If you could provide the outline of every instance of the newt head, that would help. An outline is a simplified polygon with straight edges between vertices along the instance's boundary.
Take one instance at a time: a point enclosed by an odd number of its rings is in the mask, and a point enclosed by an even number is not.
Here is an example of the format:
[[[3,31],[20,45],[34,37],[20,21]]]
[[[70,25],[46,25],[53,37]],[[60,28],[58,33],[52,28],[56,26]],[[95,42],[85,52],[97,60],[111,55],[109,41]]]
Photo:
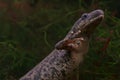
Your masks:
[[[101,10],[95,10],[89,13],[84,13],[81,17],[81,18],[77,20],[68,34],[65,38],[67,39],[71,38],[75,38],[85,36],[86,37],[90,37],[91,35],[94,31],[96,27],[100,24],[104,17],[104,12]]]
[[[81,17],[81,18],[76,21],[72,28],[64,39],[56,44],[55,47],[56,49],[60,50],[65,49],[63,50],[73,51],[77,51],[75,50],[79,49],[84,52],[85,51],[87,51],[89,43],[89,39],[97,26],[100,24],[104,17],[104,12],[101,10],[95,10],[89,13],[84,13]],[[81,43],[80,45],[76,44],[76,41]],[[81,39],[85,39],[85,41],[83,40]],[[84,45],[81,45],[82,44]]]

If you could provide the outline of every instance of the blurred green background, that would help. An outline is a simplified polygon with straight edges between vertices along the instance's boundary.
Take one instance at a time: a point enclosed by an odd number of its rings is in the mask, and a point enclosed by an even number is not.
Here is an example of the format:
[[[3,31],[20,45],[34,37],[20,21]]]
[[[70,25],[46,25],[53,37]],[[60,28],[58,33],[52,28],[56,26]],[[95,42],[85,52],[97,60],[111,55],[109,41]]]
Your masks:
[[[90,46],[89,51],[87,55],[84,60],[84,62],[82,66],[80,66],[80,80],[120,80],[120,0],[0,0],[0,80],[17,80],[31,69],[50,53],[54,48],[54,45],[59,41],[64,38],[66,34],[72,26],[77,19],[80,18],[81,14],[85,12],[89,12],[96,9],[100,9],[104,10],[105,14],[105,18],[104,20],[99,26],[96,30],[90,42]]]

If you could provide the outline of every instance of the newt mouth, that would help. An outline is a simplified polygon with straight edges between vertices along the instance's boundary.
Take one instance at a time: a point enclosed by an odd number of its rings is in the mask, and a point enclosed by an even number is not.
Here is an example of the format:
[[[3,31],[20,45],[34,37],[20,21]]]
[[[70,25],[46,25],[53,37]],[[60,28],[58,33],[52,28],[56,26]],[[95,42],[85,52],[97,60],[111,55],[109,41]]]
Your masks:
[[[70,32],[72,37],[70,38],[77,38],[83,36],[90,37],[91,35],[99,24],[101,23],[104,17],[104,12],[101,10],[94,10],[96,11],[91,11],[93,12],[83,14],[80,19],[76,22]]]
[[[81,34],[83,34],[89,37],[90,37],[95,30],[98,25],[100,24],[104,17],[104,15],[99,15],[98,17],[91,19],[89,23],[85,25],[83,29],[81,30]]]

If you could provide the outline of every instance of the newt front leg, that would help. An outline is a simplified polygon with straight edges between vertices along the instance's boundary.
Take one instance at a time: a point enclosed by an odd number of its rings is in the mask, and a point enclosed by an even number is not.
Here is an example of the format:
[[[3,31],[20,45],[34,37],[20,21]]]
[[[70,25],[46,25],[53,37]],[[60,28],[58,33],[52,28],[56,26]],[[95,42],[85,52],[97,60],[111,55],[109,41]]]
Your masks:
[[[89,43],[88,38],[84,37],[80,37],[80,38],[69,39],[67,40],[63,40],[59,42],[55,45],[55,48],[59,50],[63,50],[61,49],[66,50],[72,52],[80,53],[81,52],[87,52],[88,50],[88,45],[89,47],[88,41]]]

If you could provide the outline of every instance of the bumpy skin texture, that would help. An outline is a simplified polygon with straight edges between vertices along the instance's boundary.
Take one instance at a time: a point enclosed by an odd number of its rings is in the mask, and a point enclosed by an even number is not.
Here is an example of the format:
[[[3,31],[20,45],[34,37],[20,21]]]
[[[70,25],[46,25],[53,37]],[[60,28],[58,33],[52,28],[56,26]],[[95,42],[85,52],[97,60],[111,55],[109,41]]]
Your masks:
[[[71,71],[72,71],[80,64],[78,64],[79,62],[76,63],[76,59],[75,61],[76,57],[75,59],[73,58],[77,56],[72,57],[74,56],[73,55],[64,50],[59,50],[61,51],[57,50],[55,50],[51,53],[53,54],[51,54],[46,58],[32,70],[24,77],[19,80],[67,80],[67,76],[70,75]],[[54,57],[53,55],[54,52]]]
[[[64,47],[65,44],[67,46],[63,49],[67,49],[68,50],[56,50],[56,49],[47,57],[39,64],[32,70],[27,74],[25,78],[23,76],[23,79],[21,78],[20,80],[68,80],[66,79],[70,76],[67,75],[71,75],[71,72],[75,70],[79,64],[80,62],[81,60],[82,62],[83,52],[84,51],[80,51],[82,52],[82,55],[79,50],[81,50],[80,48],[81,46],[81,38],[76,38],[72,40],[70,40],[70,43],[63,44],[62,46]],[[86,47],[87,46],[88,46],[88,41],[86,40],[84,40],[83,44],[82,42],[83,48],[85,45],[85,47],[87,48],[81,49],[85,51],[84,53],[86,53],[86,52],[88,48],[88,47]],[[71,47],[68,45],[70,44],[74,45]],[[70,50],[69,52],[69,48],[73,49],[75,50]],[[80,45],[79,43],[80,41]],[[68,41],[69,43],[69,40]],[[67,48],[68,46],[68,49]]]
[[[96,10],[84,15],[74,24],[72,28],[63,40],[57,43],[54,50],[42,61],[35,67],[19,80],[69,80],[68,78],[74,70],[78,67],[79,63],[81,63],[83,59],[85,54],[87,53],[89,44],[89,39],[91,34],[94,30],[95,27],[99,25],[103,18],[103,14],[104,15],[102,10]]]

